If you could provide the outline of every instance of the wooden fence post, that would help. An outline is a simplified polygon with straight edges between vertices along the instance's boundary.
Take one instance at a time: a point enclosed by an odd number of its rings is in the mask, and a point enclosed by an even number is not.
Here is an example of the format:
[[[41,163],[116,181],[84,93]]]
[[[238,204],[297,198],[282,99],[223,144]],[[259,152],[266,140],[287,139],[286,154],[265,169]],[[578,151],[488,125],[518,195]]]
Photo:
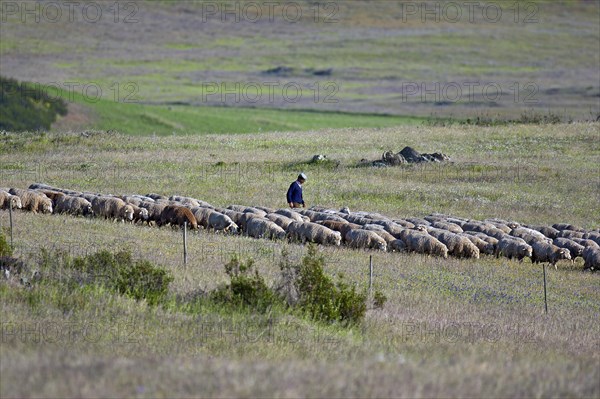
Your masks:
[[[185,267],[187,264],[187,221],[184,222],[183,237],[183,261]]]

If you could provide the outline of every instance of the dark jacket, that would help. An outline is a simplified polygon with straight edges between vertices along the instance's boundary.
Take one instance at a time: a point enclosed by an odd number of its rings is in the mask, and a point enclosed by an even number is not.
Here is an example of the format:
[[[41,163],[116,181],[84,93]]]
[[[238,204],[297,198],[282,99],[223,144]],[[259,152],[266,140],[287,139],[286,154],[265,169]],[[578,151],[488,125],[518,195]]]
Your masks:
[[[297,180],[292,183],[291,184],[287,192],[287,203],[291,203],[293,202],[297,203],[304,204],[302,193],[302,188],[298,181]]]

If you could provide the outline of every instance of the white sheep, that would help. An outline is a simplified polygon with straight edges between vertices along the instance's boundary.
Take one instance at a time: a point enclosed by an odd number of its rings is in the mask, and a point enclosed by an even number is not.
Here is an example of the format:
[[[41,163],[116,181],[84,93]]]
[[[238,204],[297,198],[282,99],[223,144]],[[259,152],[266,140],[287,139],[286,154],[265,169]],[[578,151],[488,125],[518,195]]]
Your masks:
[[[273,222],[267,219],[256,217],[255,218],[251,218],[247,221],[246,226],[245,232],[248,236],[256,238],[277,239],[284,239],[286,236],[286,231]]]
[[[348,246],[354,248],[370,249],[374,249],[383,251],[387,251],[387,244],[385,240],[376,233],[377,232],[361,229],[354,229],[347,232],[344,238]]]

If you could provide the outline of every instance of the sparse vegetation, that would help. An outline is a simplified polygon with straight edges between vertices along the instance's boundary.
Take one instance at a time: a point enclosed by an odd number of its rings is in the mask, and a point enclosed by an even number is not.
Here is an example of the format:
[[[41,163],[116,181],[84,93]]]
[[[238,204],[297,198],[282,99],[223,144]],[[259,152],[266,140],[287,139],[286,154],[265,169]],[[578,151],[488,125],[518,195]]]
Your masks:
[[[318,253],[316,246],[310,244],[307,252],[299,265],[291,262],[284,250],[280,264],[281,275],[275,289],[269,287],[256,268],[252,259],[243,262],[235,255],[225,266],[225,271],[230,279],[229,283],[221,285],[207,296],[212,300],[221,304],[250,309],[262,313],[270,310],[274,307],[281,307],[286,300],[290,309],[299,311],[315,321],[327,323],[340,323],[347,326],[359,324],[363,321],[367,308],[367,298],[366,291],[358,292],[353,284],[348,284],[340,277],[336,283],[324,273],[325,259],[323,255]],[[376,292],[376,302],[378,308],[382,308],[386,299],[381,292]]]
[[[146,260],[134,260],[131,253],[127,251],[121,251],[114,253],[104,250],[88,255],[72,258],[68,253],[61,251],[55,253],[42,249],[40,267],[42,271],[55,277],[58,272],[67,272],[65,281],[67,286],[89,285],[98,285],[135,300],[144,300],[150,305],[157,305],[167,296],[169,284],[174,280],[167,270],[156,266]]]
[[[9,256],[13,255],[12,254],[12,249],[6,238],[3,231],[0,228],[0,257]]]

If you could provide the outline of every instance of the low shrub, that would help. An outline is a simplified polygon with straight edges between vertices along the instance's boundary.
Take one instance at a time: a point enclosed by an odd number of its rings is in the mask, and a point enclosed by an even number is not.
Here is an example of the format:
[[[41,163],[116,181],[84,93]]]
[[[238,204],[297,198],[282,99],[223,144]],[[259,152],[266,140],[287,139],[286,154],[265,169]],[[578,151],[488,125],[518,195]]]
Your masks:
[[[281,299],[276,294],[272,289],[268,287],[263,278],[255,268],[253,260],[249,259],[244,263],[236,255],[225,266],[225,270],[230,279],[230,283],[219,287],[210,294],[210,298],[215,302],[248,308],[261,312],[265,312],[273,306],[282,303]]]
[[[0,233],[0,257],[8,257],[12,255],[12,249],[9,243],[8,243],[4,234],[1,230]]]
[[[166,270],[154,265],[146,260],[134,260],[130,252],[126,251],[121,251],[114,253],[104,250],[92,254],[80,257],[72,258],[67,254],[58,252],[54,253],[42,250],[40,266],[46,276],[51,276],[59,270],[58,276],[63,280],[64,272],[68,272],[67,284],[71,286],[78,286],[90,284],[104,286],[122,295],[138,300],[145,300],[151,305],[157,305],[164,299],[168,292],[169,285],[173,280],[171,274]]]

